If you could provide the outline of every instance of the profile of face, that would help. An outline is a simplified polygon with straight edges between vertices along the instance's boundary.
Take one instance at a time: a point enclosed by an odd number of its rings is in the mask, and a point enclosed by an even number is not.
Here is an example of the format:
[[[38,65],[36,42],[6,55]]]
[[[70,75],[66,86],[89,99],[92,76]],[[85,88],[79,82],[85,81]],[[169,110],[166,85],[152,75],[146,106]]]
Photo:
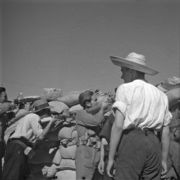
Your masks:
[[[25,104],[24,109],[28,111],[30,111],[31,104],[28,102],[26,103]]]
[[[85,108],[90,108],[97,104],[97,98],[96,94],[93,94],[90,99],[85,101]]]
[[[7,95],[5,91],[2,91],[0,94],[0,103],[5,102],[3,101],[7,100]]]

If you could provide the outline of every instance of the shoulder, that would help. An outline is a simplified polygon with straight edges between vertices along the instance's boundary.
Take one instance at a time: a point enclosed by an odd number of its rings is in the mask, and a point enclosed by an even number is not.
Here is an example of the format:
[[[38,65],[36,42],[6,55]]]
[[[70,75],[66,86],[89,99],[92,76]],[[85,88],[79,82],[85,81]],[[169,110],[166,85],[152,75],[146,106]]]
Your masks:
[[[138,82],[134,81],[132,81],[134,82],[124,83],[118,86],[120,87],[117,88],[116,95],[119,96],[125,96],[123,95],[127,96],[125,95],[129,96],[132,92],[133,94],[134,89],[140,86],[142,86],[142,84]]]
[[[26,115],[26,118],[32,120],[38,120],[38,122],[40,118],[37,114],[33,113],[30,113]]]
[[[83,109],[84,110],[80,110],[76,111],[76,116],[85,115],[87,114],[87,111]]]
[[[134,81],[126,83],[124,83],[120,85],[119,86],[117,89],[117,93],[119,91],[123,91],[124,89],[124,91],[128,89],[132,89],[133,87],[142,86],[143,86],[143,81],[141,80],[134,80]]]

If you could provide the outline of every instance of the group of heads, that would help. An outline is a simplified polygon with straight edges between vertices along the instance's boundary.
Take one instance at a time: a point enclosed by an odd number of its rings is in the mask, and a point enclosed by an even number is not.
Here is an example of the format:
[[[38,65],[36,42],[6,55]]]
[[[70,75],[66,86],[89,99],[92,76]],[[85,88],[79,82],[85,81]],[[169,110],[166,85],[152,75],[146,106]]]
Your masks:
[[[39,99],[35,101],[32,105],[32,112],[33,112],[41,116],[48,116],[52,115],[57,119],[70,122],[73,120],[74,116],[75,115],[68,110],[70,109],[65,109],[60,112],[59,109],[57,112],[57,108],[53,108],[55,107],[51,105],[50,106],[47,100],[43,98],[41,99]]]
[[[134,52],[133,52],[129,54],[128,55],[126,58],[111,56],[110,57],[111,61],[112,59],[112,63],[116,65],[121,67],[122,76],[121,77],[124,81],[125,82],[130,82],[138,78],[140,79],[144,79],[145,74],[154,75],[158,73],[157,71],[151,68],[146,65],[146,60],[144,55],[138,54]],[[88,90],[79,95],[79,102],[82,107],[87,108],[93,106],[94,103],[96,103],[97,99],[94,92],[89,90]]]
[[[121,77],[124,81],[125,82],[130,82],[138,78],[139,79],[144,79],[145,74],[151,75],[155,75],[159,72],[151,68],[146,65],[146,60],[144,55],[138,54],[134,52],[131,52],[133,53],[129,53],[125,58],[120,57],[110,56],[110,58],[113,64],[121,67],[122,76]],[[97,101],[97,97],[96,97],[94,92],[90,90],[88,90],[80,94],[79,99],[79,104],[84,108],[89,108],[93,106]],[[34,102],[33,107],[34,112],[39,113],[43,111],[50,111],[50,107],[48,103],[45,99],[41,99]],[[0,87],[0,102],[1,102],[7,99],[6,89],[4,87]]]

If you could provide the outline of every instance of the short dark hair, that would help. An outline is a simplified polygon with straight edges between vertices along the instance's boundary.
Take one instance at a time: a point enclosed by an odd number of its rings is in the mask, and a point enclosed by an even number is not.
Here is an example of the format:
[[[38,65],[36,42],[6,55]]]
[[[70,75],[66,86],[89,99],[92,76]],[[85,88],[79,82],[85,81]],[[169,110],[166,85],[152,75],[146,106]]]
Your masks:
[[[79,95],[79,103],[84,109],[85,107],[86,100],[87,101],[91,100],[91,98],[94,93],[93,91],[88,90],[86,91],[85,91]]]
[[[4,87],[0,87],[0,95],[2,92],[6,92],[6,88]]]

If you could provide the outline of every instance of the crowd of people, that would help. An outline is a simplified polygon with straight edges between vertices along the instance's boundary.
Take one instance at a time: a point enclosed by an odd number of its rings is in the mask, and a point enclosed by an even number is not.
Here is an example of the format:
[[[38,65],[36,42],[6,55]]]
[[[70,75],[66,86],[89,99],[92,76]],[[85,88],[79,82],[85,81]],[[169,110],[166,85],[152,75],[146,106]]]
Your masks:
[[[64,97],[25,97],[17,98],[13,101],[9,101],[5,87],[0,87],[0,179],[5,180],[45,180],[49,179],[68,180],[162,180],[180,180],[180,128],[180,78],[174,77],[158,84],[159,85],[153,85],[147,82],[144,75],[157,75],[157,71],[147,66],[145,60],[145,56],[132,52],[126,58],[110,56],[112,63],[121,68],[121,79],[125,82],[117,87],[113,93],[105,92],[98,90],[87,90],[77,93],[75,97],[69,96],[68,100]]]

